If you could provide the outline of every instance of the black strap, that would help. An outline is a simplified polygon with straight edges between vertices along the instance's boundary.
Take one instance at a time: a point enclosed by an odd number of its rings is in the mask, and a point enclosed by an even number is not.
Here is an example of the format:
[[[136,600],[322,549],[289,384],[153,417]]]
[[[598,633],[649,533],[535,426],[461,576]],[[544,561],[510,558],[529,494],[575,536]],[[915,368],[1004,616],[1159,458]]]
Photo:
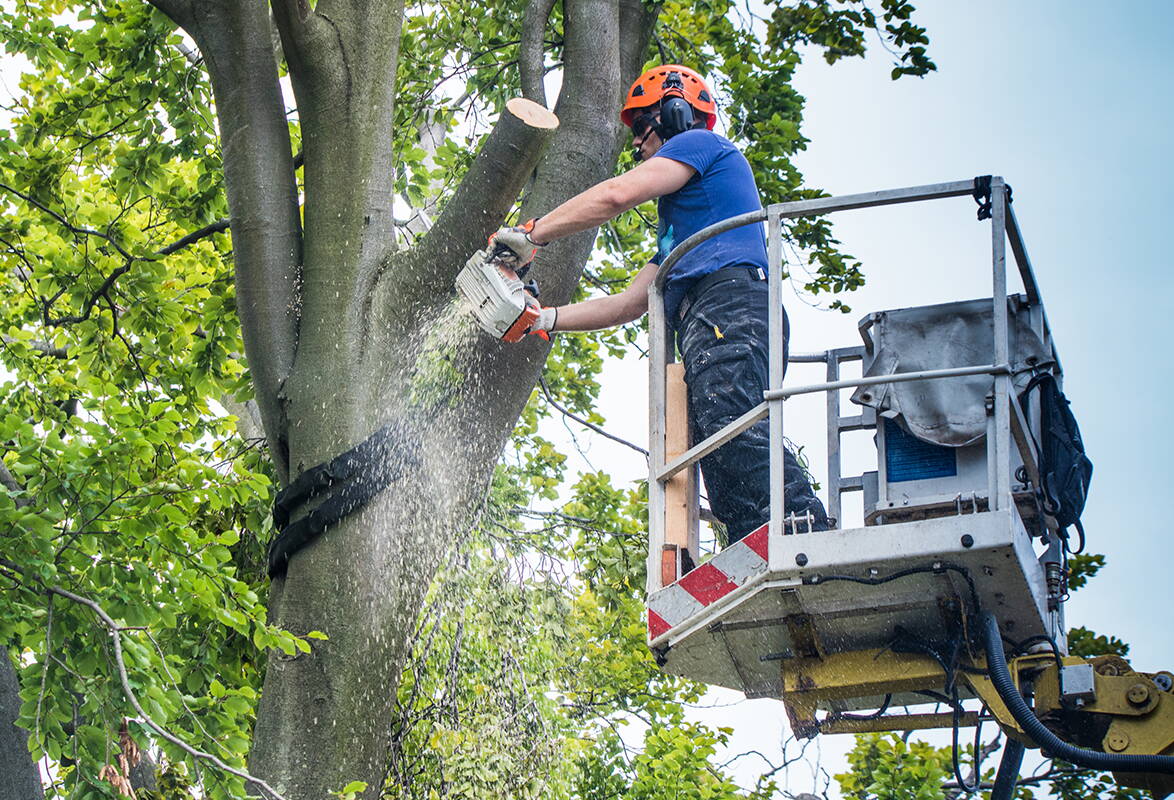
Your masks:
[[[765,270],[758,267],[725,267],[706,274],[692,284],[686,291],[678,309],[678,318],[683,319],[687,313],[690,306],[706,291],[712,286],[723,281],[743,281],[754,282],[766,280]]]
[[[977,219],[981,221],[991,218],[992,214],[991,185],[993,175],[975,176],[974,183],[973,196],[979,207],[977,213]],[[1013,194],[1011,185],[1004,184],[1005,197],[1008,204],[1013,203]]]
[[[273,516],[279,534],[270,544],[268,556],[268,570],[270,578],[283,576],[292,556],[328,529],[364,506],[410,467],[419,464],[414,454],[405,449],[402,425],[392,422],[381,428],[357,446],[324,463],[303,472],[285,489],[279,493],[275,501]],[[293,511],[326,492],[329,496],[302,518],[291,524],[289,520]]]
[[[977,220],[982,221],[991,218],[992,214],[991,187],[992,175],[976,176],[974,182],[973,196],[979,207],[977,213]]]

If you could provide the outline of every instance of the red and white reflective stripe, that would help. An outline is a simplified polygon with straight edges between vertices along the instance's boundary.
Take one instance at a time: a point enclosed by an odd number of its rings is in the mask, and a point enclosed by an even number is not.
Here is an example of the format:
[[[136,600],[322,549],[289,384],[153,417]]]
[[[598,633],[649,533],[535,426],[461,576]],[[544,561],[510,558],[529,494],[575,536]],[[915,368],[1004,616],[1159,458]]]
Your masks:
[[[682,623],[747,582],[753,576],[766,570],[768,557],[767,540],[767,526],[763,525],[752,533],[721,551],[711,559],[668,586],[651,595],[648,601],[648,627],[650,641]]]

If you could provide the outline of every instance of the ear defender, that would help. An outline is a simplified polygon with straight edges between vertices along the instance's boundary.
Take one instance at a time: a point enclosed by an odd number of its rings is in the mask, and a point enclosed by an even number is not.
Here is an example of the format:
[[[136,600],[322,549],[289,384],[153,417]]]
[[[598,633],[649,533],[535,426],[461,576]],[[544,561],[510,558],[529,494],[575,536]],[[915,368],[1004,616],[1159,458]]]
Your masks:
[[[660,115],[660,134],[662,139],[666,140],[693,127],[694,121],[693,108],[681,97],[672,96],[664,99],[661,104]]]

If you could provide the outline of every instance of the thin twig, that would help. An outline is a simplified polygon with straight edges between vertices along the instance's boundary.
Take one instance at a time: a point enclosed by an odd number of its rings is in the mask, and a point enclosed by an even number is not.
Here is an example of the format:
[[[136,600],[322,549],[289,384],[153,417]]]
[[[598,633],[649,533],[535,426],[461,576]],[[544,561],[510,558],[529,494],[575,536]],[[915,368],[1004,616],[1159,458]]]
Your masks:
[[[263,780],[244,771],[230,766],[214,755],[197,749],[172,734],[157,723],[145,712],[130,685],[122,653],[121,638],[122,629],[105,611],[99,604],[94,601],[56,586],[49,586],[47,591],[79,604],[89,607],[99,618],[110,634],[113,645],[115,662],[124,694],[145,724],[163,738],[185,751],[194,758],[208,761],[221,770],[234,775],[262,789],[275,800],[286,800],[283,796]]]
[[[539,378],[539,384],[546,399],[554,408],[567,417],[585,426],[604,437],[637,451],[648,458],[649,452],[635,444],[609,433],[598,426],[578,416],[562,406],[554,399],[544,378]]]
[[[223,218],[190,233],[157,251],[156,255],[161,256],[169,255],[202,239],[214,234],[226,231],[230,226],[229,218]]]
[[[49,208],[31,196],[6,184],[0,183],[0,188],[16,195],[54,219],[73,233],[97,237],[103,239],[118,251],[125,259],[134,261],[135,257],[125,250],[117,240],[108,233],[73,225],[65,217]]]

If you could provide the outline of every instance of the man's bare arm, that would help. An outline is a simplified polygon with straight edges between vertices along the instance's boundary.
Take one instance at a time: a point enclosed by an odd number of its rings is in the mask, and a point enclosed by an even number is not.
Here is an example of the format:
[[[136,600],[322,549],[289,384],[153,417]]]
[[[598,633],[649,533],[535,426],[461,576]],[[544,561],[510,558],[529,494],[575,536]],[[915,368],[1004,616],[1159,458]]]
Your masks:
[[[656,274],[658,265],[650,262],[642,269],[624,290],[616,294],[559,307],[554,324],[555,331],[584,331],[608,328],[637,319],[648,310],[648,290]]]
[[[696,171],[684,163],[663,157],[653,157],[627,172],[598,184],[573,197],[540,218],[529,235],[534,242],[544,243],[595,227],[648,200],[677,191],[691,179]]]

